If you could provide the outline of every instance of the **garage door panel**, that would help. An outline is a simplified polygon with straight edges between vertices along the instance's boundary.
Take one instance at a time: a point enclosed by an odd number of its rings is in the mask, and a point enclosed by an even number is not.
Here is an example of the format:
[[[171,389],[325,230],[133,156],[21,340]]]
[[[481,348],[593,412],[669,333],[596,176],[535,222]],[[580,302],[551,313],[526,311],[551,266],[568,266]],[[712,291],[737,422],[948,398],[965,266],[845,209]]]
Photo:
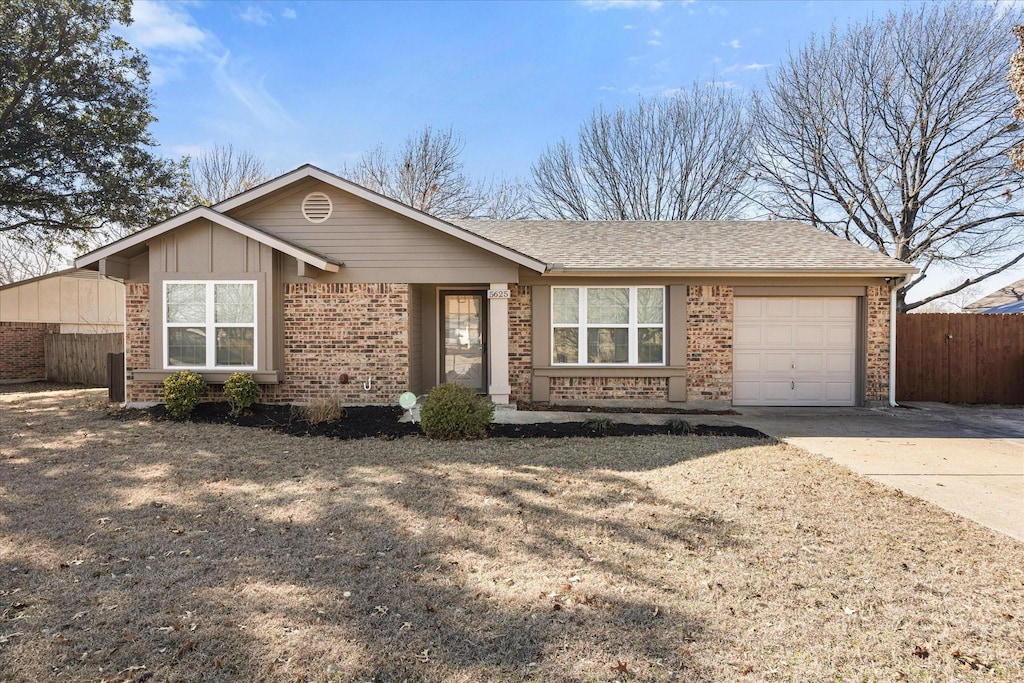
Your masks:
[[[737,315],[734,325],[734,404],[743,405],[854,405],[857,397],[856,374],[857,360],[857,301],[855,297],[737,297],[735,307]]]
[[[766,298],[761,301],[763,301],[762,308],[765,317],[772,318],[792,319],[794,311],[794,300],[791,298]]]
[[[794,331],[791,325],[781,325],[774,322],[764,323],[762,328],[763,342],[764,346],[780,346],[791,347],[793,343],[793,337]]]

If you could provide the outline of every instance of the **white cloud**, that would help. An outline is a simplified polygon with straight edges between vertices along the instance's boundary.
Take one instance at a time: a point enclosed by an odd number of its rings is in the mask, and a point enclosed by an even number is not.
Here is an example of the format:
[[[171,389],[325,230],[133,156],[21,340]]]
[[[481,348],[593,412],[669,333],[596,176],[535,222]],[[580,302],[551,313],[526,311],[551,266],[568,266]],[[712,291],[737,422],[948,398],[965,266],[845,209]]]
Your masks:
[[[264,77],[239,72],[241,66],[231,61],[229,52],[225,52],[223,56],[216,60],[213,76],[218,88],[229,94],[242,104],[256,120],[266,128],[276,130],[291,126],[294,122],[282,105],[265,89]]]
[[[578,3],[582,5],[591,11],[602,11],[614,9],[638,9],[654,11],[660,9],[663,3],[659,0],[578,0]]]
[[[741,43],[739,39],[733,39],[733,40],[721,43],[722,46],[729,47],[735,49],[741,48]]]
[[[293,8],[287,7],[282,10],[281,15],[282,18],[290,20],[293,20],[297,18],[297,12]]]
[[[724,80],[726,81],[712,81],[710,84],[715,87],[718,87],[726,89],[734,89],[740,87],[736,82],[732,81]]]
[[[662,45],[661,41],[653,39],[647,41],[647,44],[651,46],[660,46]]]
[[[637,27],[631,24],[628,24],[623,27],[625,31],[626,30],[635,30],[636,28]]]
[[[660,30],[654,30],[650,31],[650,35],[656,38],[661,37],[662,34]]]
[[[238,15],[240,19],[246,22],[262,26],[268,25],[272,19],[272,15],[268,12],[260,7],[251,4],[246,6],[245,10]]]
[[[158,49],[182,52],[200,51],[211,42],[211,34],[197,27],[189,14],[181,10],[179,6],[173,6],[163,2],[139,2],[132,5],[132,24],[122,29],[127,40],[134,46],[144,50]]]
[[[764,64],[755,62],[753,63],[747,64],[742,67],[745,70],[762,70],[768,68],[772,66],[772,64]]]

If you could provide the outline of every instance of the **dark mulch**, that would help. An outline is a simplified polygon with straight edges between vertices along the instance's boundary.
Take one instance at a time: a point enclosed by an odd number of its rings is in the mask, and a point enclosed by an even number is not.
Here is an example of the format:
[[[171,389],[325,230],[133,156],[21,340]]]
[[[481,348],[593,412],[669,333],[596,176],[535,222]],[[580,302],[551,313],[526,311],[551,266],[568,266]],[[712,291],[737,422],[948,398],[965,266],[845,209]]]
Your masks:
[[[342,418],[338,421],[315,424],[308,423],[298,408],[287,405],[257,405],[239,416],[231,416],[226,403],[203,403],[198,406],[189,419],[193,422],[228,424],[269,429],[279,432],[299,436],[326,436],[340,439],[381,438],[391,439],[423,434],[418,424],[398,421],[403,413],[402,409],[394,406],[346,406]],[[667,424],[656,425],[628,424],[597,419],[585,422],[521,424],[492,424],[490,431],[490,437],[521,438],[553,438],[661,435],[679,433]],[[692,434],[698,436],[733,436],[753,438],[768,438],[761,431],[741,426],[715,426],[699,424],[692,426]],[[146,409],[123,411],[125,416],[143,413],[157,420],[174,420],[162,405]]]
[[[737,411],[730,409],[697,409],[679,408],[667,406],[603,406],[573,405],[552,405],[547,403],[529,402],[519,401],[517,405],[518,410],[529,411],[589,412],[614,413],[631,413],[681,415],[739,415]]]

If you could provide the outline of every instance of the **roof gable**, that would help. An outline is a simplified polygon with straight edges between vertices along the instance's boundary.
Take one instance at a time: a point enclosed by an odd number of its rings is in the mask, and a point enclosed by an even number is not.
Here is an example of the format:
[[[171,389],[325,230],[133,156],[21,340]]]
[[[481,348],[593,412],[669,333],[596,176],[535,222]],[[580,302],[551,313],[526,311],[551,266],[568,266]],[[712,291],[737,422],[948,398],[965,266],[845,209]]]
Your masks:
[[[202,206],[193,209],[79,257],[75,261],[75,268],[86,268],[159,236],[197,220],[204,219],[257,241],[294,257],[298,260],[316,268],[329,272],[337,272],[342,264],[335,260],[267,233],[223,214],[209,207]]]

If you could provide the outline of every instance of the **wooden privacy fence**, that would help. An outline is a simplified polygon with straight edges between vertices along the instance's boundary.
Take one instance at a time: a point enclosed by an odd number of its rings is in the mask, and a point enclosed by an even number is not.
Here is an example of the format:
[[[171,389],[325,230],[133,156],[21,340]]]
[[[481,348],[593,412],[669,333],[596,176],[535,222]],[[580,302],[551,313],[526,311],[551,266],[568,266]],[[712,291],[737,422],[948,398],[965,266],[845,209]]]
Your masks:
[[[108,386],[108,353],[123,353],[123,335],[119,333],[106,333],[104,334],[48,334],[45,338],[45,355],[46,377],[48,381],[81,384],[92,386]]]
[[[931,401],[957,403],[1024,404],[1024,314],[934,314],[897,314],[896,398],[900,401]]]

